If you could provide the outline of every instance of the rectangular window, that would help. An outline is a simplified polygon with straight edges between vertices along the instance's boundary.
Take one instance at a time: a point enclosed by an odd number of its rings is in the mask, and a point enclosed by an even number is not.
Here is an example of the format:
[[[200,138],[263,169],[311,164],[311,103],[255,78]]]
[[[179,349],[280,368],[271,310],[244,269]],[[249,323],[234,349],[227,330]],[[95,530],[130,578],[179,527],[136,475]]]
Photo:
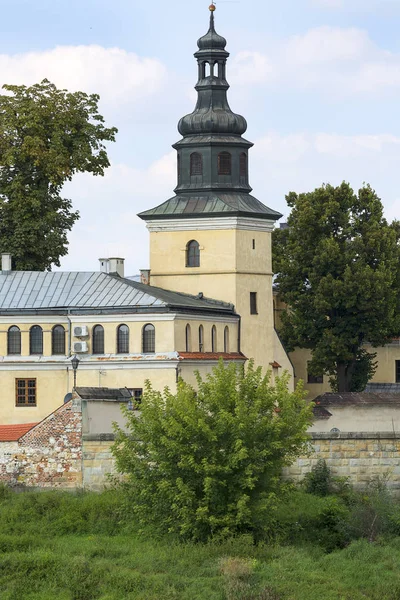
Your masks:
[[[318,376],[311,375],[308,371],[307,378],[307,383],[312,384],[322,384],[323,382],[323,375],[316,375]],[[308,362],[307,365],[307,369],[309,365],[309,363]]]
[[[258,314],[257,307],[257,293],[255,292],[250,292],[250,314]]]
[[[134,404],[137,407],[139,407],[142,401],[143,389],[141,388],[128,388],[129,392],[131,393]]]
[[[16,406],[36,406],[36,394],[37,390],[36,385],[36,379],[16,379]]]
[[[395,363],[395,379],[396,383],[400,383],[400,360],[396,360]]]
[[[255,245],[255,239],[252,239],[252,248],[254,251],[255,248],[256,243]]]

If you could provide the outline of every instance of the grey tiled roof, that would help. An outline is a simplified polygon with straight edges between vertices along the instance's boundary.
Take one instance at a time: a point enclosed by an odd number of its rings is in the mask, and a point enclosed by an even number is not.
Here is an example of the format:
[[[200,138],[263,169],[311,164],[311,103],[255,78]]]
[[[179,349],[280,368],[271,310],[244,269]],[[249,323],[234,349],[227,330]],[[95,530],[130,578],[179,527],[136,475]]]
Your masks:
[[[127,388],[117,388],[95,387],[78,387],[74,389],[81,399],[90,400],[123,400],[128,401],[132,396],[132,395]]]
[[[276,220],[283,216],[278,212],[266,206],[254,197],[246,193],[224,193],[212,192],[212,193],[200,195],[178,195],[168,200],[162,204],[152,209],[143,212],[138,215],[141,219],[148,220],[157,218],[205,216],[209,215],[216,216],[220,215],[227,216],[241,215]]]
[[[100,272],[39,272],[18,271],[0,272],[0,313],[15,310],[64,309],[73,309],[144,308],[165,308],[169,307],[210,310],[215,309],[232,312],[233,306],[227,303],[170,291]]]
[[[349,406],[358,406],[391,405],[400,405],[400,393],[380,393],[362,392],[358,393],[350,392],[345,393],[325,393],[314,399],[315,404],[322,407]]]

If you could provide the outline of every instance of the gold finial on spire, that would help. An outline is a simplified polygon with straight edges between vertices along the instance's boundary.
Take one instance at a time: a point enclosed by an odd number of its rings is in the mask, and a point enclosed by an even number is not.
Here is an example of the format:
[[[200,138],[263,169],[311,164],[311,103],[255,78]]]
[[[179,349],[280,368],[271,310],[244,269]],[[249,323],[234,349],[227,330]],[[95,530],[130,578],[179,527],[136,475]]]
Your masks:
[[[216,6],[215,6],[214,2],[209,6],[209,10],[212,12],[214,12],[216,10]]]

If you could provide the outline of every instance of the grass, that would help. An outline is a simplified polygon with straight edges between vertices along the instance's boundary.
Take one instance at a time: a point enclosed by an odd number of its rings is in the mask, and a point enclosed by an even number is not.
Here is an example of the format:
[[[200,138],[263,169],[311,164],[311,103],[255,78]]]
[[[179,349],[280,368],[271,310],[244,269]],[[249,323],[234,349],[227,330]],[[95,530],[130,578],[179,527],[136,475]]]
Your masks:
[[[366,538],[354,541],[345,548],[327,554],[321,547],[307,543],[296,545],[254,545],[248,536],[219,543],[201,544],[182,544],[173,539],[152,537],[138,531],[129,516],[129,506],[118,494],[111,492],[99,495],[71,495],[60,493],[27,493],[15,495],[0,489],[0,600],[9,600],[279,600],[400,600],[400,537],[382,538],[371,544]]]

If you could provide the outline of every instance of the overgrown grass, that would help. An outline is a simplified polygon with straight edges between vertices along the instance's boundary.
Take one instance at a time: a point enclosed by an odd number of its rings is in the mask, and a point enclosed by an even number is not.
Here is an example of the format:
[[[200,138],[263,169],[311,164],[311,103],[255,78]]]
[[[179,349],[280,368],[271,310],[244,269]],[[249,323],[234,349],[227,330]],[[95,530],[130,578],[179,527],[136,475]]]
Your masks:
[[[254,544],[250,536],[206,544],[182,544],[172,538],[157,538],[138,531],[130,515],[129,504],[122,492],[110,491],[100,494],[71,494],[52,492],[15,494],[0,488],[0,600],[7,600],[176,600],[400,600],[400,537],[375,537],[373,544],[367,537],[354,541],[346,540],[335,545],[330,538],[342,535],[341,527],[352,518],[354,506],[338,498],[320,498],[298,492],[286,503],[282,504],[277,519],[277,532],[282,544]],[[368,511],[367,521],[373,518]]]

